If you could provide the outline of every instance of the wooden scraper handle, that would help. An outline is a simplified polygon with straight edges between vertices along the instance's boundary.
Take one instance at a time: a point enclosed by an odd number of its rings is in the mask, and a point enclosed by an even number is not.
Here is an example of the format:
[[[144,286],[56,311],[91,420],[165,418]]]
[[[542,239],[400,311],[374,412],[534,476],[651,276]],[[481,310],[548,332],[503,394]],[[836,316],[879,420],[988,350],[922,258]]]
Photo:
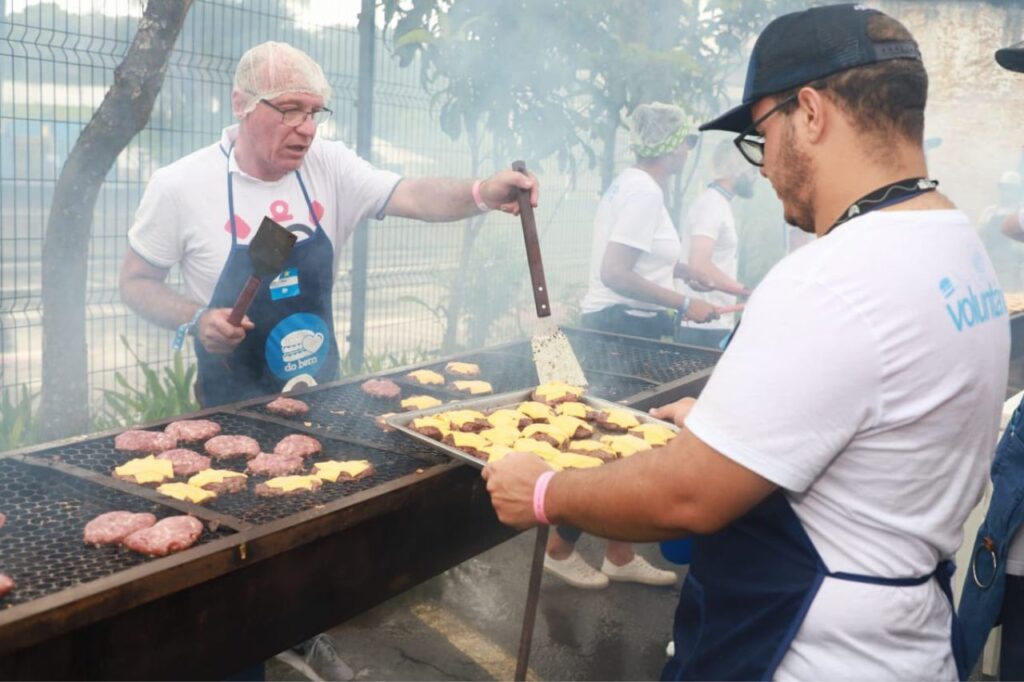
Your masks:
[[[519,205],[525,245],[529,267],[533,293],[538,317],[543,318],[551,315],[549,298],[541,255],[534,212],[530,200],[530,191],[520,189],[517,198]],[[524,175],[527,174],[525,162],[520,160],[512,162],[512,169]]]

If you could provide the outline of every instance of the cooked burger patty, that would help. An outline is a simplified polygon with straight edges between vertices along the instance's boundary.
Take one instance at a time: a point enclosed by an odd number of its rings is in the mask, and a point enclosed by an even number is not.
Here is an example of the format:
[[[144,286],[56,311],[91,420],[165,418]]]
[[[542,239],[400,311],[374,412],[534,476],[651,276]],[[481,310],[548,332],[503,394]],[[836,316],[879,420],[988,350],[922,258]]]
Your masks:
[[[322,449],[321,443],[314,438],[303,434],[291,434],[282,439],[274,448],[274,453],[279,455],[308,457],[320,453]]]
[[[401,389],[399,385],[393,381],[388,379],[370,379],[361,384],[361,389],[367,394],[375,398],[388,399],[393,399],[399,397],[401,393]]]
[[[183,515],[164,518],[151,527],[136,531],[124,538],[122,545],[137,552],[152,556],[163,556],[189,548],[198,540],[203,530],[203,525],[199,520],[191,516]]]
[[[180,420],[169,423],[165,428],[165,432],[177,438],[180,443],[196,443],[205,441],[219,434],[221,430],[220,425],[210,420]]]
[[[120,543],[129,535],[137,531],[153,526],[157,521],[155,516],[150,513],[134,513],[126,511],[113,511],[102,514],[88,522],[85,527],[83,537],[85,544],[98,546],[103,545]]]
[[[303,456],[296,455],[286,455],[266,453],[261,453],[247,463],[247,472],[254,475],[273,477],[297,473],[303,470],[304,464]]]
[[[8,576],[0,572],[0,598],[2,598],[8,594],[15,586],[14,581]]]
[[[211,458],[200,454],[188,449],[181,448],[177,448],[157,455],[158,459],[168,460],[172,463],[175,476],[190,476],[211,467]]]
[[[291,495],[305,494],[318,491],[322,486],[322,482],[318,478],[310,476],[311,477],[285,477],[284,481],[290,478],[302,478],[306,482],[305,485],[293,488],[289,487],[282,487],[274,485],[275,479],[257,485],[254,490],[255,494],[262,497],[279,497]]]
[[[246,457],[250,458],[257,456],[260,452],[260,445],[255,439],[242,435],[221,435],[210,439],[205,444],[205,451],[214,458],[219,460]]]
[[[129,430],[116,435],[114,443],[115,449],[126,452],[143,454],[152,453],[157,453],[172,449],[177,446],[177,440],[173,435],[161,432],[141,430]]]
[[[268,412],[282,416],[299,416],[304,415],[309,412],[309,407],[305,402],[295,399],[283,397],[278,397],[265,406]]]
[[[6,521],[6,516],[2,513],[0,513],[0,528],[1,528],[5,525]]]

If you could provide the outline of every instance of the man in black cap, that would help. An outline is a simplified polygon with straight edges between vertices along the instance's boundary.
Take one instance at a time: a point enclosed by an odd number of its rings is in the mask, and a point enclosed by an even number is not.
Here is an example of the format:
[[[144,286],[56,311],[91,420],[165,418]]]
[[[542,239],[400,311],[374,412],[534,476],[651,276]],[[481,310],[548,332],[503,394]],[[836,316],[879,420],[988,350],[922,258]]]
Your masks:
[[[899,21],[859,5],[833,5],[782,16],[765,28],[752,52],[742,104],[703,127],[737,132],[736,145],[773,185],[788,221],[819,238],[776,265],[750,297],[742,322],[700,397],[653,411],[683,427],[679,436],[662,448],[594,469],[553,472],[538,458],[515,452],[483,469],[493,503],[502,521],[518,527],[547,523],[569,524],[612,539],[648,541],[694,534],[693,560],[675,613],[675,654],[662,673],[668,679],[966,679],[953,613],[950,579],[964,521],[982,493],[1005,389],[1009,349],[1008,316],[990,263],[968,217],[938,193],[927,176],[922,136],[928,81],[916,43]]]
[[[967,664],[972,667],[981,654],[992,627],[1001,622],[1003,628],[999,660],[999,680],[1024,680],[1024,535],[1020,531],[1024,518],[1024,413],[1019,405],[1005,429],[997,448],[991,474],[993,489],[987,513],[974,541],[971,561],[960,602],[959,614],[964,632]],[[995,59],[1003,68],[1024,73],[1024,42],[996,51]],[[1004,234],[1024,242],[1024,231],[1021,227],[1024,217],[1014,212],[1003,223]]]

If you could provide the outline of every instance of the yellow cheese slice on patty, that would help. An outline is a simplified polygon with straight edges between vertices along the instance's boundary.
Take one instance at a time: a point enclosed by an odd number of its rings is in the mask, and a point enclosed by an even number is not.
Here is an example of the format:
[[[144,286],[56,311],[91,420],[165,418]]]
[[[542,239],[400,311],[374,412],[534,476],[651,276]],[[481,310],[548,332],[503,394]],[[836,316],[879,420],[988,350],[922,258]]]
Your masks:
[[[415,430],[420,431],[431,428],[436,428],[441,432],[442,437],[450,432],[450,428],[448,422],[444,419],[437,416],[427,416],[414,419],[410,422],[410,427]]]
[[[176,482],[174,483],[167,483],[157,487],[157,492],[176,499],[197,504],[201,504],[217,497],[214,493],[193,485],[186,483]]]
[[[509,453],[513,451],[512,448],[503,445],[493,444],[481,449],[481,451],[487,455],[487,462],[495,462],[499,460]]]
[[[493,389],[489,382],[477,380],[457,380],[452,383],[457,390],[467,392],[473,395],[480,395],[492,393]]]
[[[626,411],[612,409],[607,411],[607,422],[623,428],[631,428],[637,426],[640,422],[636,416]]]
[[[552,399],[564,396],[571,396],[574,400],[582,396],[584,389],[580,387],[573,386],[563,382],[554,381],[537,386],[534,392],[534,396],[545,399]]]
[[[557,469],[576,468],[592,468],[603,465],[603,461],[598,458],[585,455],[570,453],[561,453],[549,462],[551,466]]]
[[[487,416],[487,420],[496,427],[512,427],[518,429],[521,421],[526,415],[518,410],[506,409],[499,409],[491,413]]]
[[[532,438],[538,434],[545,435],[556,440],[559,447],[565,444],[569,439],[569,435],[560,429],[550,424],[545,424],[539,423],[529,425],[523,429],[522,434],[523,438]]]
[[[480,420],[486,421],[486,417],[481,412],[473,410],[455,410],[442,413],[437,416],[448,421],[452,428],[458,430],[462,428],[465,424]]]
[[[479,435],[486,439],[490,444],[497,445],[510,446],[521,437],[520,431],[516,428],[511,426],[500,426],[480,431]]]
[[[456,361],[447,363],[445,370],[451,373],[461,375],[478,375],[480,371],[479,365],[473,363],[459,362]]]
[[[211,469],[207,469],[196,474],[188,479],[188,484],[194,486],[201,488],[207,484],[216,483],[220,483],[229,478],[238,477],[247,478],[246,474],[241,473],[229,470]]]
[[[325,481],[333,482],[337,482],[342,473],[347,474],[353,478],[370,468],[371,464],[368,460],[349,460],[345,461],[326,461],[314,463],[314,468],[313,475]]]
[[[491,444],[487,439],[476,433],[453,431],[451,434],[452,444],[457,448],[469,448],[479,450],[484,448]]]
[[[586,438],[593,435],[594,429],[583,420],[572,416],[564,415],[557,415],[549,420],[549,424],[567,434],[570,438],[574,438],[581,428],[586,434],[577,437]]]
[[[562,453],[549,443],[529,438],[522,438],[514,443],[512,447],[513,451],[526,452],[535,454],[543,459],[550,461]]]
[[[535,420],[547,420],[554,416],[552,409],[548,406],[542,403],[534,401],[524,401],[517,406],[516,410]]]
[[[669,441],[677,435],[674,431],[664,425],[652,423],[643,423],[630,429],[630,434],[641,437],[653,446],[663,446]]]
[[[411,379],[415,382],[424,385],[443,385],[445,381],[443,376],[431,370],[416,370],[409,373],[407,377]]]
[[[652,449],[652,445],[642,438],[626,434],[628,435],[606,435],[599,440],[613,449],[615,453],[622,457],[627,457],[641,451]]]
[[[297,490],[312,490],[318,481],[318,477],[311,475],[291,475],[272,478],[266,481],[267,486],[287,492],[291,492]]]
[[[555,408],[556,413],[559,415],[571,416],[585,421],[590,410],[584,403],[574,401],[570,401],[558,404]]]
[[[162,460],[153,455],[130,460],[123,465],[116,467],[114,471],[119,476],[132,477],[139,483],[157,483],[174,478],[173,465],[170,460]]]
[[[442,401],[431,396],[418,395],[406,398],[401,401],[401,406],[405,409],[421,410],[441,405]]]

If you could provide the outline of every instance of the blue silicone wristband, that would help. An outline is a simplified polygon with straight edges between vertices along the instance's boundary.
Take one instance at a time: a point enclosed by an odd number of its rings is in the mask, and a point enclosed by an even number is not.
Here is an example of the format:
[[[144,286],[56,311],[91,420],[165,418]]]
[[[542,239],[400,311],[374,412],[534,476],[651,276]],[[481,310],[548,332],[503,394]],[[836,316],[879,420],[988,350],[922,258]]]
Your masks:
[[[172,341],[171,345],[172,351],[180,351],[183,346],[186,335],[193,333],[200,318],[208,309],[206,306],[198,308],[190,322],[178,326],[176,333]]]

